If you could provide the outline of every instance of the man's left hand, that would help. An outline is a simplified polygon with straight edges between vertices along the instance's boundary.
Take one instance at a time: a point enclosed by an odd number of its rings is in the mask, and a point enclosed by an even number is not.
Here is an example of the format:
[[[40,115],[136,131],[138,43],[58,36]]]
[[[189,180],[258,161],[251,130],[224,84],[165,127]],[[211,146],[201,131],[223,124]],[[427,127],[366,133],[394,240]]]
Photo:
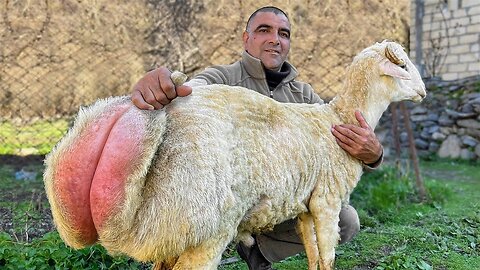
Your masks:
[[[361,112],[355,110],[355,116],[360,126],[349,124],[334,125],[332,128],[332,133],[336,138],[338,145],[354,157],[360,160],[367,165],[376,163],[381,157],[383,153],[383,149],[373,130],[368,124],[361,113]]]

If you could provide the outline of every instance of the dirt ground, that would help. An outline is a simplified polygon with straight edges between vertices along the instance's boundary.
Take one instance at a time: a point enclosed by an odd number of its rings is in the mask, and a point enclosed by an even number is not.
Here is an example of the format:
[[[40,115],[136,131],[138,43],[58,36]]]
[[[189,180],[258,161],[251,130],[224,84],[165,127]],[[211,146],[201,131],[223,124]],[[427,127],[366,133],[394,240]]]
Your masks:
[[[49,207],[47,198],[43,187],[42,174],[44,156],[26,156],[22,157],[13,155],[1,155],[0,158],[2,173],[1,177],[7,176],[10,180],[1,179],[3,185],[0,194],[0,231],[8,232],[16,241],[28,242],[36,238],[42,237],[46,233],[55,229]],[[36,180],[15,180],[15,173],[22,169],[37,172]]]

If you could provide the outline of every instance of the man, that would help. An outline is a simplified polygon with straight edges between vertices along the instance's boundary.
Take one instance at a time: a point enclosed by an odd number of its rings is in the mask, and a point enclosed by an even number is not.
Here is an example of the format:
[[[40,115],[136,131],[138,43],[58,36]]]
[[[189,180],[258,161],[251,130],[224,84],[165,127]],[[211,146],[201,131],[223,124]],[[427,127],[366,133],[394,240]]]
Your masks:
[[[159,109],[178,96],[186,96],[192,92],[191,85],[220,84],[242,86],[251,89],[268,96],[280,102],[305,103],[324,103],[309,84],[296,81],[297,71],[291,64],[286,61],[290,47],[290,35],[291,29],[289,20],[285,12],[275,7],[268,6],[258,9],[249,18],[243,37],[244,51],[241,60],[229,65],[209,67],[184,85],[175,87],[170,78],[170,71],[165,68],[158,68],[146,74],[134,87],[131,97],[134,104],[141,109]],[[295,231],[296,220],[290,220],[276,226],[272,232],[255,236],[256,243],[250,248],[240,243],[237,247],[238,253],[247,263],[250,270],[271,269],[271,263],[276,262],[303,251],[303,246],[299,237]],[[339,145],[352,156],[360,160],[369,167],[375,167],[379,165],[382,159],[383,150],[377,138],[360,113],[356,111],[356,117],[360,125],[337,125],[332,128],[332,133],[336,138]],[[342,208],[339,225],[341,238],[340,243],[348,242],[361,229],[357,213],[353,207],[347,205]]]

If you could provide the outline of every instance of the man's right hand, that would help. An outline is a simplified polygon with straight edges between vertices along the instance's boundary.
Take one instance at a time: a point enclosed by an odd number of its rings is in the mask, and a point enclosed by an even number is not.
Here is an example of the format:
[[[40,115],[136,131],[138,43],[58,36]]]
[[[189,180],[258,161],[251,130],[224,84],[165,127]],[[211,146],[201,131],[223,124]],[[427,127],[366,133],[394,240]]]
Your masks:
[[[136,83],[131,94],[131,99],[134,105],[140,109],[150,110],[159,109],[171,102],[175,98],[178,96],[186,96],[192,93],[192,88],[184,85],[179,86],[175,86],[170,77],[171,73],[167,68],[161,67],[149,72]]]

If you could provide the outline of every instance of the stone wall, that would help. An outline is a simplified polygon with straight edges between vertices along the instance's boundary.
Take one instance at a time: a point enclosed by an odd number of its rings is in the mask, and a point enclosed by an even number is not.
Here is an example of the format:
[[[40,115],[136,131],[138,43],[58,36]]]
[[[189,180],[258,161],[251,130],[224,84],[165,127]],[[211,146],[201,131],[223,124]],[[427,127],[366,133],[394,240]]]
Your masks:
[[[410,49],[412,58],[419,66],[424,77],[440,77],[444,80],[454,80],[473,76],[480,75],[480,1],[476,0],[416,0],[411,2],[411,16]]]
[[[421,104],[407,103],[409,109],[411,122],[414,133],[416,147],[420,155],[437,155],[443,158],[458,158],[468,160],[480,160],[480,76],[473,76],[468,78],[451,81],[443,81],[436,79],[426,80],[427,92],[427,97]],[[385,149],[385,157],[394,156],[394,144],[392,132],[392,118],[390,109],[382,117],[376,131]],[[398,131],[402,148],[408,147],[408,136],[403,124],[403,120],[399,119],[400,126]],[[397,114],[401,116],[400,109]]]

